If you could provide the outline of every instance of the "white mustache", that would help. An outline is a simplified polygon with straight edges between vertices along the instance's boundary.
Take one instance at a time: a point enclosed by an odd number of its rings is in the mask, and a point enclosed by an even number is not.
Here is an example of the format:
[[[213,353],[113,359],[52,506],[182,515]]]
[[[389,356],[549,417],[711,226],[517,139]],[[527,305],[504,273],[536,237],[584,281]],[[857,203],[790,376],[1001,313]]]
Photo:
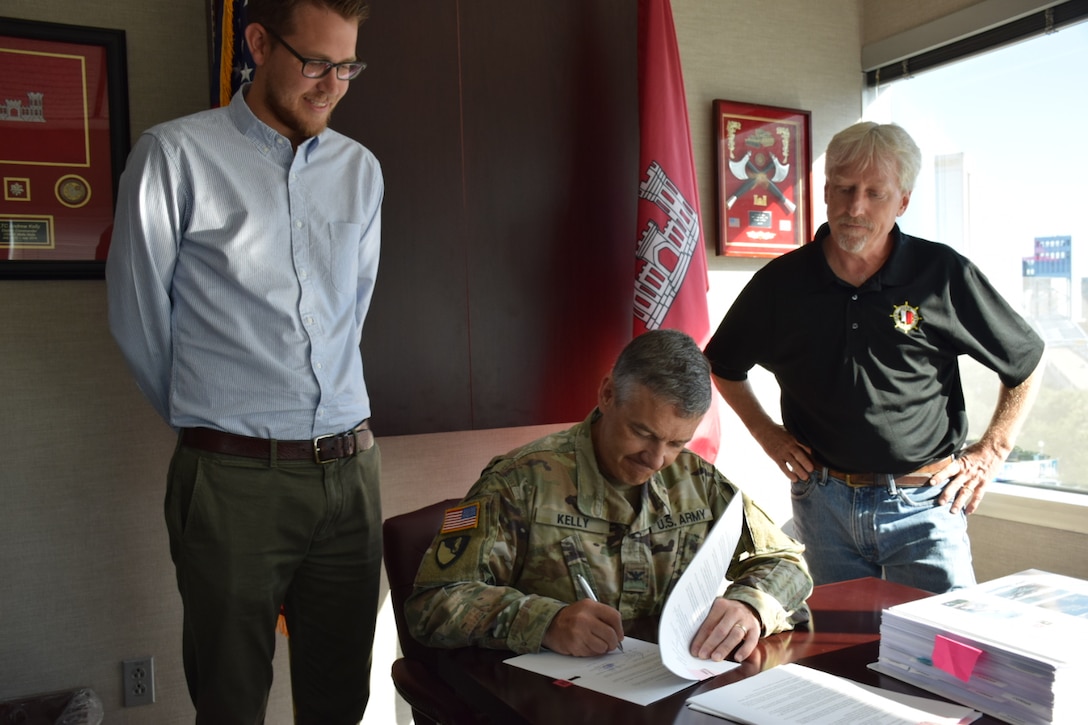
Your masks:
[[[861,218],[841,217],[836,220],[840,224],[847,224],[853,226],[861,226],[868,230],[872,230],[872,225],[868,220]]]

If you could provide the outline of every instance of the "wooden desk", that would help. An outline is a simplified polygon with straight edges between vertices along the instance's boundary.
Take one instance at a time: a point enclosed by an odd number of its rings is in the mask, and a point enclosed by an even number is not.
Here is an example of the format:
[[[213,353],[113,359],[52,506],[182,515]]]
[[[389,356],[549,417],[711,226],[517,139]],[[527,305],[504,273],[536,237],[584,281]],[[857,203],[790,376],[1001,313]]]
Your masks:
[[[763,639],[754,654],[739,668],[700,683],[645,707],[579,687],[558,687],[547,677],[503,663],[512,656],[510,652],[467,648],[440,653],[433,664],[464,700],[488,713],[495,723],[506,725],[525,723],[560,725],[571,723],[642,725],[720,725],[724,720],[686,708],[686,699],[696,693],[713,689],[752,675],[777,664],[796,662],[857,681],[894,691],[931,697],[937,696],[867,669],[867,665],[878,660],[881,612],[886,607],[928,596],[927,592],[873,578],[817,586],[809,601],[814,616],[809,629],[783,633]],[[657,640],[652,632],[630,632],[640,639]],[[978,723],[1000,723],[985,715]]]

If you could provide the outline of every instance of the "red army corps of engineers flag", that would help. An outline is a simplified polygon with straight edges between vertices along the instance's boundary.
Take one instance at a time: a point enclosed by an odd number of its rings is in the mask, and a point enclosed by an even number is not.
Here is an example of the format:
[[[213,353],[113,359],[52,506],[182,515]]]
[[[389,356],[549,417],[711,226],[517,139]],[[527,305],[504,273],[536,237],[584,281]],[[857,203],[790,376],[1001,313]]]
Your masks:
[[[669,0],[638,0],[639,57],[640,181],[639,188],[633,336],[658,328],[678,329],[687,333],[703,348],[711,336],[706,294],[708,286],[705,246],[701,229],[697,184],[692,152],[686,100],[672,14]],[[714,463],[720,443],[719,396],[714,390],[711,407],[688,446],[709,461]]]

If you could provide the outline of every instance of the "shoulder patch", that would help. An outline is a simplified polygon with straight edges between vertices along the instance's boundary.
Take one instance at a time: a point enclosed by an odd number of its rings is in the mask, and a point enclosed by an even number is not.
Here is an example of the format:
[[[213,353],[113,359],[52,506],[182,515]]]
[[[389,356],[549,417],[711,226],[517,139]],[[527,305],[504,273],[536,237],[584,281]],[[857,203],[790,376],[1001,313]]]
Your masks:
[[[470,536],[466,535],[460,535],[444,539],[436,544],[435,555],[435,561],[440,569],[445,569],[459,559],[468,548],[468,544],[470,540]]]
[[[474,528],[478,525],[479,513],[479,508],[478,504],[470,504],[448,509],[445,512],[441,529],[439,533],[444,534]]]

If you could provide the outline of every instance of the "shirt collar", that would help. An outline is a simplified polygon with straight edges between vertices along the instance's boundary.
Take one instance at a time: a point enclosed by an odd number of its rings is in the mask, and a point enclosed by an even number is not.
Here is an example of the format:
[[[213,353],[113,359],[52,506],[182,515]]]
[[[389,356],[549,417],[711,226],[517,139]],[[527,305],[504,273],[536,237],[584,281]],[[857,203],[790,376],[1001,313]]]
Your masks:
[[[893,243],[892,251],[879,273],[882,284],[887,285],[900,285],[910,282],[912,261],[915,257],[917,245],[913,244],[913,238],[902,233],[896,223],[891,232]]]
[[[903,284],[909,281],[911,262],[915,253],[915,245],[911,244],[912,238],[902,233],[897,222],[889,233],[892,239],[892,250],[888,258],[881,267],[863,286],[878,288]],[[818,254],[821,262],[819,273],[814,277],[818,287],[830,284],[844,284],[835,276],[822,251],[823,244],[830,236],[830,224],[824,223],[818,228],[811,245],[820,250]]]
[[[245,95],[249,92],[250,82],[242,85],[232,98],[227,109],[232,122],[243,135],[254,143],[261,152],[268,155],[278,148],[291,149],[289,140],[256,117],[252,110],[245,101]],[[328,132],[327,127],[322,133],[303,142],[300,147],[304,152],[303,158],[308,161],[317,148],[323,135]]]
[[[592,442],[592,425],[601,415],[600,409],[595,407],[580,426],[575,439],[576,468],[575,472],[578,495],[578,509],[584,513],[599,519],[613,520],[607,510],[606,501],[610,495],[618,499],[622,498],[618,491],[612,490],[598,465]],[[650,514],[664,509],[668,500],[660,472],[654,474],[644,486],[649,490],[649,511],[645,505],[636,518],[636,523],[647,520]]]

